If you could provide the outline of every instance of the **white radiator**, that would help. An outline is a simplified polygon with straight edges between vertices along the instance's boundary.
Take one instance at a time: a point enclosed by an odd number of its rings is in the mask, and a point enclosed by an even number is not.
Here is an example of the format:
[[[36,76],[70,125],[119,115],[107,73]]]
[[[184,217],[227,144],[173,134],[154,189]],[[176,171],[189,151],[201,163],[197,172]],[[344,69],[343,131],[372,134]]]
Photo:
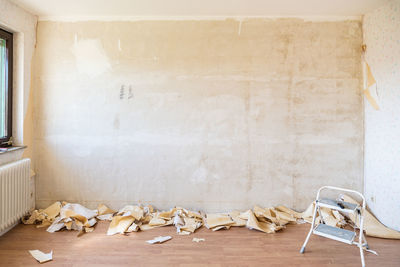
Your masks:
[[[18,161],[10,163],[0,166],[0,233],[14,224],[24,215],[30,210],[30,159],[23,159]]]

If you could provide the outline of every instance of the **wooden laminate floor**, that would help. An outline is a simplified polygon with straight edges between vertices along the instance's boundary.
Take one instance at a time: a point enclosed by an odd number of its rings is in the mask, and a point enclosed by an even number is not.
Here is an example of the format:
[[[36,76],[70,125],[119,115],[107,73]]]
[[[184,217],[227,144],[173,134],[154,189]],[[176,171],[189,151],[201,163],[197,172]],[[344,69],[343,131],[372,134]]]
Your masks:
[[[50,234],[43,229],[38,229],[31,225],[19,225],[4,235],[0,237],[0,266],[36,266],[40,265],[31,256],[27,250],[39,249],[46,253],[53,249],[53,262],[43,263],[46,267],[55,266],[190,266],[335,266],[361,266],[358,247],[348,245],[316,236],[312,236],[305,254],[299,254],[299,250],[309,229],[309,225],[290,225],[282,231],[275,234],[265,234],[257,231],[234,227],[229,230],[214,232],[203,227],[194,234],[187,236],[176,235],[174,227],[164,227],[127,235],[106,236],[108,222],[99,222],[94,232],[76,238],[76,231],[63,231]],[[379,257],[366,252],[366,265],[383,267],[394,266],[400,266],[400,240],[387,240],[368,237],[369,246],[378,252]],[[149,245],[145,241],[161,235],[171,235],[173,239],[162,244]],[[193,237],[205,238],[205,242],[192,242]]]

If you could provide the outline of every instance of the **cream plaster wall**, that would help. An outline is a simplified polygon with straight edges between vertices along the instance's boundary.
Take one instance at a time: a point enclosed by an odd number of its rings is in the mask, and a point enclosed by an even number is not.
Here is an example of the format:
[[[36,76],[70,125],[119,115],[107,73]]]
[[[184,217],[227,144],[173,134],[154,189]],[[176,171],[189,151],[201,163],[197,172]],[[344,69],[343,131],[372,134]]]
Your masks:
[[[282,204],[302,210],[311,201],[319,187],[327,184],[363,190],[363,110],[360,92],[361,80],[360,47],[362,43],[361,23],[357,21],[308,22],[298,19],[251,19],[242,21],[228,20],[217,21],[59,22],[39,22],[37,36],[38,40],[35,61],[34,88],[34,159],[37,176],[37,206],[43,207],[56,200],[74,201],[90,206],[103,202],[117,208],[126,203],[150,203],[159,208],[168,208],[175,205],[212,211],[248,208],[255,204],[266,206]]]
[[[365,192],[369,206],[378,219],[386,225],[400,231],[400,221],[398,215],[400,211],[400,98],[400,0],[395,0],[380,8],[365,15],[363,23],[364,41],[367,46],[365,57],[377,82],[370,90],[376,95],[376,100],[381,110],[376,111],[366,101],[365,108]]]
[[[26,114],[29,98],[31,75],[31,63],[35,46],[37,17],[12,3],[7,0],[0,0],[0,27],[14,33],[14,72],[13,83],[14,87],[13,102],[13,136],[15,143],[20,145],[25,143],[24,136],[24,118]]]
[[[31,93],[31,65],[35,47],[36,37],[36,31],[37,17],[12,3],[7,0],[0,0],[0,27],[13,33],[14,54],[13,57],[13,128],[12,135],[14,139],[14,143],[18,145],[28,145],[28,149],[4,153],[0,154],[0,164],[5,164],[14,161],[23,157],[31,157],[33,148],[31,143],[32,139],[32,127],[31,120],[25,118],[32,118],[32,112],[28,112],[29,97]],[[35,207],[35,199],[34,176],[32,172],[30,183],[30,190],[31,194],[30,205],[32,209]]]

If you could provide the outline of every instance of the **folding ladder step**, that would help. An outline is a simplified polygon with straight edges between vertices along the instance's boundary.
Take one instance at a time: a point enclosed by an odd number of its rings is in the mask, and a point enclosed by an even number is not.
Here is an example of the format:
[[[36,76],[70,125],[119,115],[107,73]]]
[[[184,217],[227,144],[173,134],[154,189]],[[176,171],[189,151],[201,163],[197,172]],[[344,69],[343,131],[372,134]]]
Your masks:
[[[352,244],[356,234],[355,232],[335,227],[324,224],[319,224],[313,231],[314,234],[322,236],[331,239],[349,244]]]
[[[321,207],[324,207],[332,209],[337,210],[348,213],[355,213],[359,207],[359,205],[347,202],[342,201],[338,201],[331,199],[323,198],[318,201],[318,205]]]

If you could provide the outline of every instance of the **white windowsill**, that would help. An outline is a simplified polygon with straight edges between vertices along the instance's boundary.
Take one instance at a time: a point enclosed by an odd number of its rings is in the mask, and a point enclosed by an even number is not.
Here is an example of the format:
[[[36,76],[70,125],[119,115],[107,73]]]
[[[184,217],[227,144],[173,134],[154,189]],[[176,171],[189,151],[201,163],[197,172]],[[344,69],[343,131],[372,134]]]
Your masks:
[[[22,155],[26,147],[27,146],[15,146],[7,148],[5,151],[0,151],[0,165],[2,165],[18,160],[22,158]]]

